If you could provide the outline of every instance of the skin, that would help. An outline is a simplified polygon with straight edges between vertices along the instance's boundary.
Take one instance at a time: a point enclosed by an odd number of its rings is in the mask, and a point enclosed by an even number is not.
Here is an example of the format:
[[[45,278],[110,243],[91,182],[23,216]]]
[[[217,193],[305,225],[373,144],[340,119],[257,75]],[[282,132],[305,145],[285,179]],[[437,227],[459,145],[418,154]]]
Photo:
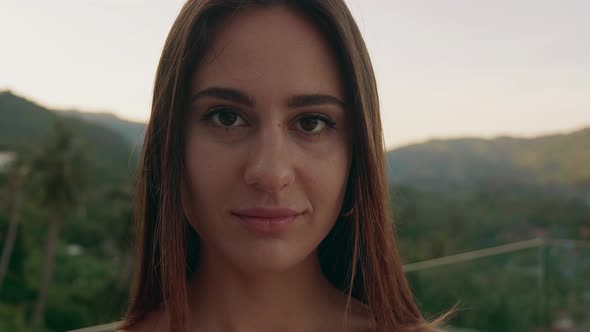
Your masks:
[[[285,6],[244,10],[220,24],[209,52],[192,77],[191,88],[192,100],[186,116],[185,172],[183,176],[182,201],[184,213],[201,238],[201,254],[197,270],[189,284],[190,330],[243,332],[256,331],[344,331],[346,297],[326,280],[320,268],[316,249],[335,223],[340,212],[351,162],[350,125],[342,79],[333,53],[319,30],[302,15]],[[251,207],[287,207],[300,213],[286,231],[276,234],[260,234],[243,225],[232,212]],[[352,300],[352,314],[348,321],[348,331],[368,331],[372,326],[366,308],[359,302]],[[163,309],[151,314],[137,327],[139,331],[167,331],[167,316]]]

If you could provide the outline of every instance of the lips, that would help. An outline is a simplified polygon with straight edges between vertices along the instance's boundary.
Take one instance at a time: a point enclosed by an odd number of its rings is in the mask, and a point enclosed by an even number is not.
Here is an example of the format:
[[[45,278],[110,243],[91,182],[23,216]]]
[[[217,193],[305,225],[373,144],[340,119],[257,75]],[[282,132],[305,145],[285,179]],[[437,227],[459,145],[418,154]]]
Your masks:
[[[232,213],[240,217],[245,217],[265,219],[281,219],[296,216],[300,214],[300,213],[294,210],[287,208],[264,208],[259,207],[255,208],[250,208],[237,210]]]
[[[280,233],[287,230],[290,225],[299,218],[296,218],[303,213],[287,208],[249,208],[247,209],[242,209],[232,212],[233,215],[237,216],[243,225],[257,233],[261,233],[267,235]]]

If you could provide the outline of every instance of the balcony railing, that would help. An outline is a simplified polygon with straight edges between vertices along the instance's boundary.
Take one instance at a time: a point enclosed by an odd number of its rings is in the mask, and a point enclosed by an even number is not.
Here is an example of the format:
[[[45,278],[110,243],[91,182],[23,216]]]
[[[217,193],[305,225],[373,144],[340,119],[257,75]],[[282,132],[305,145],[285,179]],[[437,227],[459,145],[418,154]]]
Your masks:
[[[590,242],[558,239],[546,239],[538,238],[439,258],[421,262],[404,265],[404,270],[421,305],[423,311],[429,316],[434,316],[458,304],[459,313],[450,321],[459,327],[447,327],[446,331],[490,331],[494,330],[511,331],[590,331],[590,257]],[[120,322],[115,322],[69,332],[113,332]],[[482,317],[495,317],[495,326],[481,329]],[[480,305],[485,302],[485,309]]]

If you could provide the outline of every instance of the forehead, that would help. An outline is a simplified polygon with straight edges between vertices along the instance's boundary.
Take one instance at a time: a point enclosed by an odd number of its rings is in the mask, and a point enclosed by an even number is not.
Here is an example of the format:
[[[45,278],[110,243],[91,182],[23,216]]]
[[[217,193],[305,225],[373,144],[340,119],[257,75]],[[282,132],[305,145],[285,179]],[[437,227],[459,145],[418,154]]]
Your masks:
[[[322,32],[308,19],[290,7],[284,6],[267,7],[244,9],[226,18],[219,23],[213,37],[212,43],[192,78],[193,90],[206,88],[212,86],[226,86],[243,89],[255,96],[259,94],[312,93],[328,93],[343,98],[342,82],[334,53]]]

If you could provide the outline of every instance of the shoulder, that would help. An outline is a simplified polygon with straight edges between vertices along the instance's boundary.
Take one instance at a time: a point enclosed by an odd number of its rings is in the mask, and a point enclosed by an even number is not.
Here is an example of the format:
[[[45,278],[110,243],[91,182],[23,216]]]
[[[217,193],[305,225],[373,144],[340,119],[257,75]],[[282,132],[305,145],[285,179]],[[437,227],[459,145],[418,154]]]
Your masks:
[[[391,332],[385,327],[378,324],[375,320],[368,307],[364,304],[358,301],[353,301],[349,331],[356,332]],[[437,324],[432,324],[428,322],[421,322],[414,326],[403,329],[402,332],[446,332],[437,326]]]
[[[435,326],[430,325],[429,323],[423,323],[418,326],[404,330],[407,332],[444,332],[446,331],[442,330]]]
[[[163,308],[158,308],[158,309],[146,315],[141,319],[137,322],[131,326],[126,328],[116,329],[116,332],[168,332],[168,318]]]
[[[428,326],[419,326],[421,327],[416,327],[408,328],[401,330],[404,332],[446,332],[446,331],[436,328]],[[381,326],[374,326],[374,327],[363,329],[365,330],[358,330],[356,331],[363,332],[392,332]]]
[[[351,304],[350,327],[350,331],[357,332],[381,332],[376,323],[370,311],[369,307],[365,304],[353,298],[352,299]]]

